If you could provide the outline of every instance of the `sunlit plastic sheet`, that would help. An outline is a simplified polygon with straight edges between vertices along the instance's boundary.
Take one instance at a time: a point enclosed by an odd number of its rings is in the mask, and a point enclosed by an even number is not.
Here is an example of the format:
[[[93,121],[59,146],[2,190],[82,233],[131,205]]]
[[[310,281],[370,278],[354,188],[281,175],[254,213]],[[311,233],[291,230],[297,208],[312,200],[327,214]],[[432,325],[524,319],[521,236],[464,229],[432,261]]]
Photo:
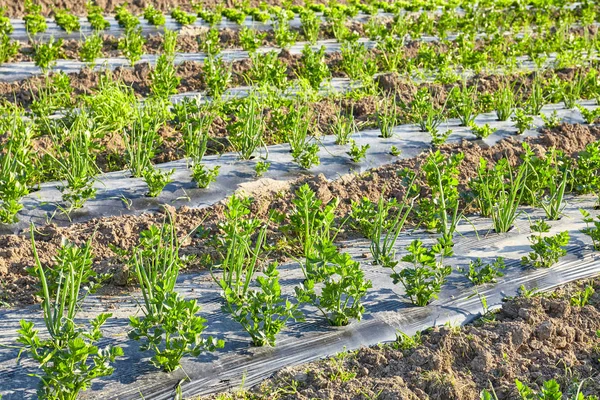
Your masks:
[[[199,189],[191,179],[191,172],[187,165],[187,159],[156,165],[159,169],[167,171],[174,169],[173,180],[157,198],[146,197],[147,187],[142,178],[132,178],[128,170],[100,175],[94,186],[98,189],[96,198],[86,202],[85,206],[66,215],[60,211],[62,193],[58,190],[59,182],[50,182],[42,184],[39,190],[31,193],[22,199],[23,209],[18,215],[19,223],[11,225],[0,225],[0,233],[17,233],[28,227],[30,223],[40,225],[51,222],[61,226],[97,218],[130,214],[135,215],[159,210],[162,204],[168,204],[176,207],[185,205],[193,208],[210,206],[228,197],[241,187],[257,180],[254,168],[261,155],[252,160],[239,160],[237,153],[227,153],[220,156],[206,156],[203,160],[208,169],[220,165],[219,178],[206,189]],[[431,146],[431,135],[420,131],[416,125],[402,125],[394,128],[392,138],[381,138],[379,129],[363,130],[352,136],[358,146],[370,145],[365,159],[358,163],[352,162],[346,153],[351,149],[349,145],[336,145],[334,135],[320,138],[319,155],[321,164],[306,171],[293,162],[288,144],[268,146],[268,161],[272,164],[262,178],[277,181],[291,181],[303,176],[322,174],[330,180],[352,172],[358,173],[390,163],[400,159],[414,157]],[[487,124],[499,130],[481,142],[481,146],[492,145],[504,138],[511,136],[520,140],[540,133],[536,130],[529,130],[515,137],[514,123],[510,121],[497,121],[495,113],[480,114],[475,121],[479,125]],[[448,143],[457,143],[464,139],[473,141],[474,137],[468,128],[459,126],[459,120],[449,120],[447,124],[442,124],[439,131],[452,130]],[[541,112],[549,116],[554,109],[565,122],[580,124],[583,120],[578,110],[565,110],[562,105],[546,105]],[[392,144],[403,152],[397,157],[390,154]],[[581,102],[585,107],[596,108],[595,100]],[[535,126],[544,126],[540,117],[534,117]],[[263,180],[264,185],[268,187],[271,181]],[[266,150],[262,149],[262,156],[267,156]]]
[[[402,285],[393,285],[389,270],[374,265],[362,255],[369,252],[369,243],[363,239],[343,243],[343,249],[361,263],[366,277],[374,283],[364,300],[366,312],[362,320],[340,328],[329,327],[312,306],[302,306],[307,317],[305,322],[289,324],[279,335],[276,348],[254,348],[246,333],[220,309],[222,302],[219,289],[208,273],[181,275],[176,288],[184,297],[197,299],[203,308],[201,315],[209,321],[206,333],[226,339],[225,349],[195,358],[183,358],[183,369],[169,374],[160,372],[149,364],[150,352],[141,352],[137,343],[127,338],[129,315],[142,315],[137,303],[142,300],[140,293],[111,297],[94,295],[87,299],[79,316],[82,322],[102,312],[114,313],[105,326],[105,336],[99,346],[110,344],[122,346],[126,354],[115,363],[115,371],[112,376],[95,381],[90,390],[81,395],[81,399],[136,399],[169,400],[174,398],[175,387],[189,375],[190,381],[183,381],[181,387],[185,398],[239,388],[243,381],[248,388],[284,368],[331,356],[345,349],[350,350],[396,339],[398,330],[410,335],[420,330],[449,323],[455,325],[470,322],[482,312],[482,306],[471,285],[455,269],[442,290],[440,298],[427,307],[414,307],[405,299]],[[595,215],[595,197],[568,198],[565,214],[560,221],[551,222],[551,234],[568,229],[571,237],[567,255],[549,269],[531,269],[520,266],[520,259],[530,251],[527,238],[530,234],[528,217],[533,219],[545,216],[541,210],[525,209],[527,215],[521,213],[514,229],[504,234],[492,233],[490,220],[471,217],[469,222],[461,223],[455,236],[455,255],[447,260],[449,265],[465,267],[478,257],[489,263],[499,256],[504,257],[506,265],[505,274],[496,285],[486,285],[478,289],[491,308],[499,307],[504,297],[516,295],[521,284],[530,289],[547,290],[571,281],[597,275],[600,271],[599,255],[591,250],[591,240],[579,231],[585,226],[577,209],[585,208]],[[0,391],[6,400],[33,399],[37,380],[27,375],[36,372],[35,365],[27,358],[16,364],[18,350],[0,346]],[[33,321],[38,329],[44,327],[40,306],[0,311],[0,345],[14,344],[20,318]],[[298,264],[280,265],[282,291],[291,296],[295,286],[302,282],[303,276]],[[428,233],[408,231],[399,237],[396,247],[400,258],[410,242],[418,238],[430,245],[436,239]]]

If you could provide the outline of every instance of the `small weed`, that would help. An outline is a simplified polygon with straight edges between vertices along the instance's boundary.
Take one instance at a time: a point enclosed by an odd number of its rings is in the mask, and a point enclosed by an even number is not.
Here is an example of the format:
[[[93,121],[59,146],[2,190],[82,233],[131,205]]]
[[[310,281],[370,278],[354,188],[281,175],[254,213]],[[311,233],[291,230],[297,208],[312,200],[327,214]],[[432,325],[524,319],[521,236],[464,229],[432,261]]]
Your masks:
[[[354,140],[350,140],[351,149],[345,154],[349,155],[351,160],[356,163],[360,162],[360,161],[366,157],[366,153],[370,146],[369,144],[361,145],[363,146],[358,146]]]
[[[516,108],[514,114],[514,116],[510,118],[514,122],[517,129],[517,135],[523,134],[527,130],[533,128],[533,116],[527,115],[525,110],[521,108]]]
[[[528,256],[524,256],[520,262],[524,265],[529,265],[535,268],[547,268],[555,264],[562,256],[566,255],[567,251],[563,247],[567,245],[570,239],[568,231],[564,231],[551,236],[542,236],[542,233],[549,231],[549,227],[543,220],[538,223],[532,224],[531,228],[532,232],[536,232],[539,234],[528,237],[531,243],[532,252]]]
[[[594,288],[587,284],[584,290],[575,292],[570,298],[570,302],[572,306],[584,307],[588,303],[590,298],[595,292]]]
[[[199,188],[208,188],[211,183],[216,182],[219,172],[221,166],[216,166],[211,169],[207,168],[204,164],[200,163],[195,163],[192,167],[192,179],[197,183]]]
[[[175,171],[173,168],[169,171],[164,171],[160,169],[152,167],[147,167],[149,168],[145,169],[142,175],[144,180],[148,187],[147,197],[157,197],[162,191],[166,185],[172,182],[171,177]]]
[[[255,173],[256,177],[260,177],[266,173],[270,167],[272,163],[265,161],[258,161],[255,165]]]
[[[496,282],[496,278],[501,277],[504,275],[501,271],[505,268],[504,260],[502,257],[498,257],[491,264],[486,264],[479,258],[469,263],[469,269],[458,268],[458,271],[465,275],[468,280],[475,286]]]

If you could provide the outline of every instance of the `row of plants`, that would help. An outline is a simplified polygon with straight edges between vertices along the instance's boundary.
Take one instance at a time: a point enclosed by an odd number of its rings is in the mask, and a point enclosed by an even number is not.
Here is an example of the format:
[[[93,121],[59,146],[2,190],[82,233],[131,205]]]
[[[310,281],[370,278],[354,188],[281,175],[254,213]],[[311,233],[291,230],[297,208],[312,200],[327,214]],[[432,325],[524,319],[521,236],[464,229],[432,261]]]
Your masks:
[[[210,143],[214,147],[217,139],[210,134],[217,120],[226,122],[227,142],[221,150],[231,149],[239,154],[240,159],[250,159],[262,152],[261,160],[255,164],[258,177],[269,168],[266,143],[289,143],[293,160],[301,167],[307,169],[319,164],[320,135],[334,134],[337,144],[349,146],[348,155],[354,162],[360,162],[366,155],[369,145],[358,146],[351,137],[359,131],[351,111],[341,109],[325,132],[310,122],[315,119],[310,104],[317,99],[308,91],[296,99],[283,98],[267,87],[244,98],[206,103],[194,99],[172,104],[166,99],[175,92],[178,81],[173,66],[176,33],[167,33],[165,49],[151,75],[151,97],[142,106],[131,89],[104,76],[95,95],[83,97],[78,105],[72,104],[72,89],[67,76],[59,74],[52,77],[52,90],[42,91],[32,105],[34,119],[23,121],[24,111],[14,105],[5,107],[6,120],[2,128],[11,144],[0,158],[7,165],[2,174],[1,206],[5,223],[15,222],[20,207],[19,200],[37,182],[56,179],[66,181],[62,185],[64,208],[67,212],[80,207],[97,193],[93,185],[100,170],[95,160],[100,155],[107,159],[101,148],[109,135],[117,135],[124,148],[124,157],[108,156],[116,170],[127,166],[134,177],[144,178],[149,188],[148,195],[156,197],[171,180],[173,172],[158,169],[151,164],[163,143],[160,131],[172,126],[180,135],[181,154],[189,160],[190,174],[200,188],[206,188],[217,178],[218,166],[209,170],[202,162]],[[394,94],[382,93],[370,124],[379,128],[384,139],[394,136],[393,127],[403,123],[413,123],[431,135],[434,147],[443,144],[452,132],[441,127],[448,118],[458,118],[463,126],[470,127],[475,137],[484,138],[495,131],[489,125],[477,126],[474,122],[478,113],[495,111],[499,120],[513,119],[518,134],[533,127],[533,115],[539,115],[543,104],[563,101],[566,108],[574,108],[577,99],[598,97],[600,91],[596,70],[578,72],[572,81],[563,81],[555,76],[548,80],[535,78],[529,93],[522,97],[508,84],[493,93],[480,94],[474,88],[463,85],[454,87],[440,106],[429,89],[421,88],[409,102],[399,101]],[[33,140],[49,136],[53,145],[41,154],[32,153]],[[594,123],[600,115],[599,108],[589,110],[580,106],[581,113],[588,123]],[[560,122],[557,113],[548,116],[542,115],[546,127],[556,127]],[[78,107],[61,119],[50,118],[52,113],[65,107]],[[274,75],[265,74],[261,80],[274,81]],[[390,153],[398,155],[398,150],[390,147]]]
[[[541,206],[547,215],[531,224],[531,253],[521,260],[522,265],[532,268],[549,268],[565,255],[569,239],[568,231],[548,235],[550,227],[546,220],[558,220],[562,215],[565,193],[600,193],[600,142],[593,142],[574,159],[552,148],[545,155],[535,155],[525,143],[520,165],[512,166],[503,158],[491,167],[482,161],[478,176],[467,183],[473,198],[462,195],[458,187],[458,169],[463,160],[462,152],[447,156],[438,151],[430,153],[416,170],[403,170],[402,197],[388,200],[381,196],[376,203],[365,199],[354,204],[348,216],[339,215],[337,197],[324,203],[306,183],[297,189],[287,213],[272,211],[267,222],[250,216],[250,199],[233,195],[228,201],[223,218],[211,240],[217,257],[209,272],[221,289],[222,309],[247,332],[255,346],[275,346],[277,335],[290,320],[301,321],[309,310],[302,305],[312,305],[332,326],[342,326],[361,318],[366,311],[363,300],[372,285],[363,272],[360,264],[336,245],[336,238],[346,225],[363,233],[371,242],[372,262],[390,270],[390,278],[404,287],[404,294],[415,306],[426,306],[438,296],[452,270],[447,261],[453,255],[453,242],[457,225],[462,219],[466,201],[473,203],[481,215],[491,217],[492,228],[500,234],[513,227],[517,216],[525,213],[519,205]],[[108,276],[95,274],[92,265],[91,238],[82,246],[64,242],[51,265],[42,265],[37,253],[32,225],[32,248],[36,264],[29,271],[39,279],[44,321],[49,337],[42,340],[32,322],[22,321],[18,340],[22,351],[36,361],[41,369],[38,396],[45,399],[75,398],[79,392],[88,388],[94,378],[111,375],[115,358],[123,355],[121,348],[110,346],[100,349],[96,344],[102,337],[102,327],[111,314],[101,314],[84,325],[74,322],[86,296],[94,292]],[[130,249],[115,249],[127,264],[141,290],[143,317],[131,316],[129,338],[141,342],[141,350],[152,352],[151,364],[166,371],[177,370],[183,357],[192,357],[223,347],[223,339],[202,336],[207,321],[199,316],[200,308],[195,300],[187,300],[175,291],[179,272],[186,262],[179,255],[181,241],[171,220],[141,232],[138,245]],[[297,261],[304,277],[292,296],[281,292],[277,263],[269,262],[269,255],[275,248],[268,236],[269,225],[278,230],[281,238],[276,245]],[[503,274],[505,259],[498,258],[489,262],[478,259],[456,269],[473,284],[486,312],[487,302],[476,286],[493,283]],[[432,245],[414,239],[397,258],[397,239],[408,223],[438,233]],[[581,231],[591,237],[593,246],[597,251],[600,237],[600,217],[594,218],[587,211],[581,210],[587,227]],[[573,299],[574,304],[584,305],[592,294],[588,291]]]
[[[445,3],[440,15],[424,12],[410,15],[425,32],[430,34],[439,33],[443,35],[450,29],[465,31],[472,27],[489,32],[529,26],[543,27],[553,19],[580,17],[587,24],[593,23],[598,10],[597,4],[588,1],[575,3],[563,2],[542,1],[534,7],[541,11],[536,13],[512,3],[479,3],[465,2],[457,8],[452,4]],[[264,2],[257,7],[250,6],[250,1],[245,1],[238,7],[225,7],[220,5],[212,9],[208,9],[199,4],[192,4],[193,14],[188,13],[177,7],[170,11],[171,17],[181,25],[193,24],[198,16],[211,26],[219,24],[223,17],[238,24],[244,23],[249,16],[252,21],[263,23],[270,21],[276,23],[281,14],[285,13],[288,20],[297,15],[301,18],[309,14],[318,14],[326,19],[356,17],[359,12],[369,15],[376,15],[380,12],[402,15],[411,9],[418,9],[422,6],[403,2],[393,2],[373,1],[364,3],[354,0],[344,4],[331,1],[328,5],[308,2],[304,5],[285,4],[281,7],[268,5]],[[47,30],[47,23],[41,12],[41,7],[32,1],[27,0],[25,4],[25,20],[27,32],[33,35]],[[80,30],[79,18],[65,9],[53,9],[55,23],[68,33]],[[94,30],[106,30],[110,25],[102,14],[101,8],[91,2],[87,5],[87,18]],[[132,14],[125,4],[115,7],[115,16],[120,26],[127,29],[140,25],[139,17]],[[150,4],[144,10],[142,15],[151,25],[162,26],[166,21],[164,14]]]

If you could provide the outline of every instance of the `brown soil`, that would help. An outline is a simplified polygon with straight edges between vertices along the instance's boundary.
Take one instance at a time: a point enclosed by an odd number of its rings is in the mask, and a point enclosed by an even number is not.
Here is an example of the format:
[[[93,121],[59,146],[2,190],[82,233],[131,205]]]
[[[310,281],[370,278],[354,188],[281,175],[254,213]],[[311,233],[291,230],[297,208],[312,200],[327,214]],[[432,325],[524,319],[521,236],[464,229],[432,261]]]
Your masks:
[[[284,369],[250,393],[227,394],[217,398],[244,399],[338,399],[342,400],[375,398],[381,399],[432,400],[477,400],[482,390],[493,388],[499,400],[521,399],[515,387],[515,379],[521,380],[534,390],[539,390],[545,380],[556,379],[565,394],[582,382],[582,392],[587,395],[600,393],[600,341],[595,335],[600,326],[600,294],[593,295],[589,304],[583,307],[571,306],[570,297],[586,285],[591,285],[598,291],[600,287],[600,280],[572,283],[549,295],[526,298],[520,297],[506,301],[491,322],[480,321],[462,328],[438,327],[423,334],[421,344],[412,349],[402,350],[390,345],[367,348],[319,362]],[[296,389],[292,389],[292,381],[297,383]]]
[[[202,209],[192,209],[184,206],[177,210],[170,207],[162,213],[102,218],[65,227],[50,225],[40,227],[36,233],[40,258],[44,262],[50,263],[63,238],[80,245],[93,236],[93,251],[96,258],[95,266],[100,271],[113,271],[122,276],[123,263],[111,249],[111,245],[127,249],[136,244],[140,232],[153,224],[160,224],[166,219],[165,212],[171,213],[179,232],[184,235],[201,225],[208,231],[217,232],[217,223],[223,219],[223,203]],[[350,209],[351,202],[366,197],[375,202],[381,194],[401,198],[401,179],[397,173],[402,167],[417,169],[426,157],[425,153],[416,158],[403,160],[371,170],[359,176],[351,174],[330,182],[322,176],[302,178],[290,184],[289,190],[272,189],[246,190],[247,195],[253,196],[252,215],[267,221],[270,210],[276,209],[284,213],[292,207],[291,201],[294,192],[301,184],[308,183],[320,199],[326,202],[335,197],[340,198],[339,216],[345,215]],[[22,235],[0,235],[0,300],[14,304],[35,302],[34,279],[26,273],[25,268],[33,263],[28,235],[25,231]],[[484,149],[474,142],[464,141],[457,145],[445,145],[440,149],[445,153],[463,152],[466,158],[461,167],[460,183],[464,186],[468,179],[475,176],[479,158],[483,157],[491,162],[504,157],[517,164],[522,147],[516,140],[509,138],[489,148]],[[574,155],[583,149],[587,144],[600,139],[600,127],[564,124],[552,131],[544,131],[539,137],[527,139],[534,151],[541,153],[552,145],[569,155]],[[189,268],[202,268],[203,257],[211,254],[212,248],[205,238],[192,237],[183,244],[182,253],[199,255],[198,262]],[[270,238],[274,240],[281,234],[274,230]],[[118,285],[127,283],[119,279]]]

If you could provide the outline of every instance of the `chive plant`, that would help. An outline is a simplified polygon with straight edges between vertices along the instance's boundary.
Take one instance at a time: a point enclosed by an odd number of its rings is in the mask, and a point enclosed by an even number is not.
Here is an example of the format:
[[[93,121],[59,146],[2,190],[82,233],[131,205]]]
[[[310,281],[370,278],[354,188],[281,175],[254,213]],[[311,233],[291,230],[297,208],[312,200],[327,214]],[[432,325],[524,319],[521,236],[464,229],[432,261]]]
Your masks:
[[[22,352],[30,357],[37,363],[41,373],[33,375],[40,379],[37,392],[38,397],[42,399],[73,400],[77,398],[80,392],[89,388],[95,378],[112,375],[114,369],[110,364],[123,354],[122,348],[110,346],[99,348],[98,343],[102,338],[102,326],[113,314],[103,313],[89,321],[89,328],[77,322],[77,314],[87,296],[95,291],[104,277],[96,275],[92,268],[93,258],[90,239],[81,248],[67,242],[59,248],[52,267],[44,267],[39,258],[35,242],[33,225],[31,231],[32,250],[35,264],[29,272],[39,280],[41,288],[40,293],[44,321],[49,337],[40,337],[32,322],[21,320],[18,341],[22,346]]]
[[[134,271],[143,296],[144,317],[130,317],[131,330],[128,335],[132,340],[141,341],[141,350],[151,350],[154,354],[151,360],[153,365],[168,372],[174,371],[180,367],[181,359],[186,356],[198,357],[203,351],[211,351],[224,346],[224,342],[211,337],[203,337],[202,333],[206,326],[206,320],[198,315],[200,307],[195,300],[186,300],[174,290],[182,263],[179,254],[180,246],[174,226],[170,223],[164,223],[161,227],[153,226],[141,233],[139,245],[131,252],[129,263]]]

